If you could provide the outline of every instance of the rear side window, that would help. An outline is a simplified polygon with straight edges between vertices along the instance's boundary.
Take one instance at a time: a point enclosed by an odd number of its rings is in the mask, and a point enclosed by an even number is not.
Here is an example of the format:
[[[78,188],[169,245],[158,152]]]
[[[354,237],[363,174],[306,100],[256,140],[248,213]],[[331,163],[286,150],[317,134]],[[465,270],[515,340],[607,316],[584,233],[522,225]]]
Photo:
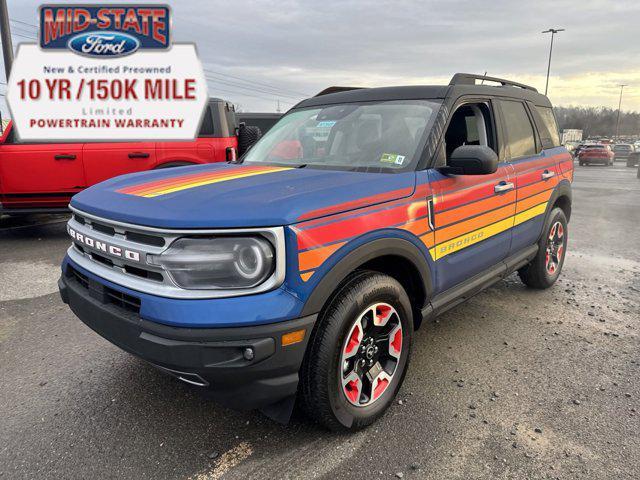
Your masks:
[[[528,156],[532,156],[537,154],[534,130],[523,103],[515,101],[510,101],[502,100],[500,103],[504,119],[507,144],[510,152],[510,159]]]
[[[548,148],[560,146],[560,140],[558,128],[554,114],[552,109],[548,107],[535,106],[535,110],[539,116],[542,123],[539,127],[539,131],[542,143],[545,148]]]
[[[200,128],[199,137],[213,137],[215,132],[214,131],[213,119],[211,109],[208,105],[205,111]]]

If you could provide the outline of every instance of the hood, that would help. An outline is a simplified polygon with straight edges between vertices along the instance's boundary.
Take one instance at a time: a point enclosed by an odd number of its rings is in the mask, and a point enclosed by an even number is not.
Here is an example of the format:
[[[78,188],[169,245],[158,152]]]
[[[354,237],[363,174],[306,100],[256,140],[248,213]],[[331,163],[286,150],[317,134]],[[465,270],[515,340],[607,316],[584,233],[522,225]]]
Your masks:
[[[114,178],[91,187],[74,196],[70,205],[87,213],[121,222],[164,228],[225,228],[260,227],[286,225],[377,203],[390,201],[412,195],[415,185],[415,171],[395,174],[336,171],[308,168],[288,168],[272,166],[230,165],[225,163],[175,168],[132,174]]]

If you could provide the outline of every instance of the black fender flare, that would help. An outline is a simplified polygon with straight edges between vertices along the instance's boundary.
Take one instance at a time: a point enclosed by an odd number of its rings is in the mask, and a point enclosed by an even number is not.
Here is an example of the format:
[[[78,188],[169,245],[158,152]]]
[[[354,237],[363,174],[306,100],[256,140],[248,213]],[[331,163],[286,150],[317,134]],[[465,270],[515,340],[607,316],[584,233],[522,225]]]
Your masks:
[[[556,186],[553,191],[547,203],[545,215],[545,221],[544,225],[548,225],[547,224],[550,214],[554,207],[558,198],[563,197],[568,197],[568,211],[566,212],[567,220],[569,220],[571,215],[572,193],[571,184],[567,179],[563,179]],[[544,234],[544,227],[542,232],[541,232],[539,240]]]
[[[427,304],[432,295],[433,289],[431,278],[431,270],[424,254],[415,244],[408,240],[396,237],[389,237],[373,240],[355,248],[343,258],[324,276],[308,298],[303,308],[301,316],[318,313],[340,284],[352,273],[368,261],[385,256],[397,256],[406,259],[416,268],[422,280],[421,285],[424,289],[425,297]]]
[[[154,170],[157,169],[173,168],[175,167],[190,166],[199,165],[199,163],[188,161],[170,161],[158,165],[154,167]]]

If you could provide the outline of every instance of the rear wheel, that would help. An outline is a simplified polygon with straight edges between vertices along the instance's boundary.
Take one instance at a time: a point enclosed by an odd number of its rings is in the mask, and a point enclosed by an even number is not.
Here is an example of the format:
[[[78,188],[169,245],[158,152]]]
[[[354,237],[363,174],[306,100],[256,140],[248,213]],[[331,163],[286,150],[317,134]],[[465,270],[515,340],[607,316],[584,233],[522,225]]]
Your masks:
[[[543,289],[548,288],[553,285],[559,276],[564,262],[567,244],[567,221],[565,213],[562,209],[555,207],[551,212],[545,225],[544,234],[539,243],[539,249],[537,255],[529,264],[518,271],[519,275],[524,284],[532,288]]]
[[[362,272],[356,275],[339,290],[320,318],[311,340],[301,371],[301,386],[300,393],[303,407],[307,414],[326,427],[334,431],[354,430],[370,425],[383,414],[392,402],[403,381],[409,359],[413,327],[410,301],[402,286],[390,276],[372,272]]]

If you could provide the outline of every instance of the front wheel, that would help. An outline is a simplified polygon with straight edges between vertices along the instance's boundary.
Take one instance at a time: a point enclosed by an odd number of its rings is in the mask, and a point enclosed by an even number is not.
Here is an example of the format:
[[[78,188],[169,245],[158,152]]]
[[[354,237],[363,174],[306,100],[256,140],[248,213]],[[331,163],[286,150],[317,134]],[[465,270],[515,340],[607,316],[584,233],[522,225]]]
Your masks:
[[[383,414],[392,402],[403,381],[408,366],[413,330],[411,303],[403,287],[392,277],[373,272],[359,272],[343,285],[320,316],[309,346],[301,371],[300,392],[303,408],[308,415],[324,426],[335,431],[355,430],[371,424]]]
[[[544,229],[544,233],[539,242],[539,249],[535,258],[527,265],[518,271],[519,276],[524,284],[532,288],[543,289],[551,287],[556,281],[560,274],[564,261],[567,244],[567,219],[563,210],[556,206],[550,213]]]

